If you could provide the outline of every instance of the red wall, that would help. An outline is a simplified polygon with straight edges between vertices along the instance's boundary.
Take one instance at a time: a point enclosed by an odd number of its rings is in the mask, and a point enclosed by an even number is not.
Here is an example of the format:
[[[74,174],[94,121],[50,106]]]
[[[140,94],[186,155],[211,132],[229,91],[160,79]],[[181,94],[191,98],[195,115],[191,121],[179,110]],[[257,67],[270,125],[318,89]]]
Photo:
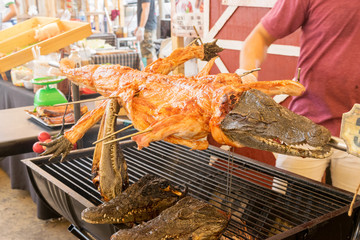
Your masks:
[[[223,39],[244,41],[247,36],[257,24],[260,20],[270,9],[268,8],[242,7],[238,7],[237,9],[216,36],[217,39]],[[283,56],[268,54],[267,59],[261,67],[262,69],[259,75],[259,80],[270,80],[291,79],[296,71],[296,67],[297,57],[289,56]],[[223,62],[230,72],[234,72],[239,66],[239,51],[229,50],[224,50],[220,55]],[[228,6],[221,4],[221,1],[217,0],[210,0],[210,29],[215,23]],[[299,30],[291,35],[285,38],[276,41],[274,44],[280,44],[298,46],[299,44]],[[211,73],[217,73],[220,71],[215,67]]]

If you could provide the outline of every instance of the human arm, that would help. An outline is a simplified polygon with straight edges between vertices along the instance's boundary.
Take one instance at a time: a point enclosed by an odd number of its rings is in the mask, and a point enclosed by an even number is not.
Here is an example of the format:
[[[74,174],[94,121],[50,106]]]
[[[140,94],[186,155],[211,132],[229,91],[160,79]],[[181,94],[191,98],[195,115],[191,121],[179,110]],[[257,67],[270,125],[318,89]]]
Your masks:
[[[17,7],[15,3],[10,3],[8,6],[10,10],[2,19],[2,22],[6,22],[10,20],[12,18],[16,16],[17,16],[18,12],[18,11]]]
[[[238,74],[245,70],[251,70],[260,67],[264,60],[267,54],[267,49],[276,39],[275,37],[271,36],[260,22],[252,31],[246,39],[245,39],[243,47],[240,54],[240,69],[236,70]],[[257,78],[259,73],[255,72],[248,76],[243,77],[244,81],[247,78]]]
[[[139,26],[136,28],[135,33],[136,37],[138,41],[142,41],[144,37],[144,30],[146,23],[148,19],[150,8],[150,2],[143,2],[141,6],[142,6],[142,10],[140,20]]]

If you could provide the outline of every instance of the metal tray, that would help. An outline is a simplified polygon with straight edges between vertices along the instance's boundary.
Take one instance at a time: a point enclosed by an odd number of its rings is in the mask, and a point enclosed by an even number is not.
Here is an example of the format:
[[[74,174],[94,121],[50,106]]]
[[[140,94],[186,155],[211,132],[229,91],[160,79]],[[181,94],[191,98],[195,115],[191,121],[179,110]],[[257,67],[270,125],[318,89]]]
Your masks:
[[[32,114],[28,112],[25,112],[25,113],[37,122],[42,124],[43,125],[47,127],[53,128],[57,128],[62,126],[62,124],[49,124],[44,121],[39,117]],[[73,122],[69,123],[66,123],[63,125],[67,126],[72,125],[75,123]]]

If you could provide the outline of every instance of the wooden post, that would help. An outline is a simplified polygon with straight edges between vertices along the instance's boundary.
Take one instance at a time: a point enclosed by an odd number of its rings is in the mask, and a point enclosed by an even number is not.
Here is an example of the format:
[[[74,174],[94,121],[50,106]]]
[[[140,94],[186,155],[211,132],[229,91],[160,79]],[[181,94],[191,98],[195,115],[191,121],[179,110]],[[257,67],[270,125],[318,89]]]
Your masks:
[[[90,6],[89,5],[88,0],[86,0],[85,2],[86,10],[87,15],[86,13],[88,23],[92,24],[91,23],[91,15],[89,14],[90,10]]]
[[[79,12],[84,9],[83,8],[82,2],[84,1],[80,0],[76,0],[76,3],[78,11]]]
[[[94,15],[95,29],[97,31],[101,30],[100,29],[99,24],[99,17],[98,15]],[[94,2],[95,8],[95,12],[97,12],[98,6],[98,0],[95,0]]]
[[[184,46],[184,37],[180,37],[175,35],[173,31],[172,32],[171,36],[172,44],[172,49],[173,51],[178,48],[183,48]],[[185,73],[184,64],[183,64],[174,69],[173,73],[176,74],[183,74]],[[171,0],[171,14],[172,16],[171,21],[173,25],[173,17],[176,13],[175,2],[175,0]]]
[[[66,8],[65,4],[65,0],[61,0],[60,3],[60,9],[61,9],[65,10]]]
[[[27,15],[29,8],[29,0],[25,0],[24,3],[24,7],[23,7],[25,15],[26,13]]]
[[[124,26],[125,28],[125,8],[123,2],[123,0],[118,0],[119,17],[119,27],[123,28]]]
[[[109,33],[113,33],[113,29],[111,19],[109,15],[108,6],[108,1],[106,0],[104,0],[104,8],[105,16],[107,20],[107,32]]]
[[[183,48],[184,46],[184,37],[179,37],[173,36],[171,37],[172,39],[172,49],[174,50],[178,48]],[[175,74],[183,74],[185,73],[184,68],[184,64],[183,64],[179,66],[172,72]]]
[[[50,0],[45,2],[48,2],[47,6],[49,7],[48,12],[49,13],[48,16],[51,17],[56,17],[56,5],[55,0]]]
[[[50,8],[49,10],[50,6],[49,8],[49,2],[47,1],[45,1],[46,15],[48,18],[50,15]]]
[[[4,81],[8,81],[8,79],[5,73],[3,72],[2,71],[1,76]]]

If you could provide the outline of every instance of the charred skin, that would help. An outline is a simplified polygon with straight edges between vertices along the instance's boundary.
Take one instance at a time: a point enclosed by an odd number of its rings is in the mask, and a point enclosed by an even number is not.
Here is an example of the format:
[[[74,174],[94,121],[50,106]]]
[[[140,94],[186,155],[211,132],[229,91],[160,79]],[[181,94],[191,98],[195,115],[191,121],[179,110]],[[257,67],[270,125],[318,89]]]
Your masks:
[[[165,209],[173,205],[187,194],[187,188],[182,190],[179,186],[174,186],[167,180],[149,174],[144,176],[119,195],[107,202],[95,207],[91,207],[84,210],[81,215],[82,219],[88,223],[97,224],[107,224],[126,223],[124,224],[146,221],[152,219],[160,214]]]
[[[147,222],[129,229],[119,231],[111,236],[111,240],[139,240],[180,239],[187,240],[191,239],[214,240],[219,239],[221,235],[228,225],[230,215],[226,214],[209,204],[189,196],[180,200],[173,206],[165,210],[157,217]]]
[[[230,113],[228,113],[221,123],[221,128],[225,135],[233,141],[248,147],[260,149],[283,154],[306,157],[325,158],[331,154],[331,148],[326,144],[330,142],[331,134],[325,127],[316,124],[307,118],[296,114],[284,107],[278,104],[270,97],[258,90],[252,89],[243,93]],[[310,150],[302,147],[303,143],[312,147]]]
[[[209,61],[214,58],[217,57],[219,52],[223,51],[223,48],[219,47],[216,43],[217,43],[217,39],[210,43],[204,44],[204,58],[201,60],[208,61]]]
[[[129,186],[129,179],[127,171],[127,165],[122,151],[119,144],[116,142],[109,144],[104,144],[108,141],[115,139],[117,135],[109,136],[106,140],[96,144],[93,159],[92,174],[94,186],[97,186],[100,193],[104,200],[104,201],[108,201],[118,195]],[[114,133],[117,119],[116,114],[120,111],[120,106],[116,99],[110,99],[105,110],[101,123],[98,135],[98,139],[102,139],[108,135]]]

